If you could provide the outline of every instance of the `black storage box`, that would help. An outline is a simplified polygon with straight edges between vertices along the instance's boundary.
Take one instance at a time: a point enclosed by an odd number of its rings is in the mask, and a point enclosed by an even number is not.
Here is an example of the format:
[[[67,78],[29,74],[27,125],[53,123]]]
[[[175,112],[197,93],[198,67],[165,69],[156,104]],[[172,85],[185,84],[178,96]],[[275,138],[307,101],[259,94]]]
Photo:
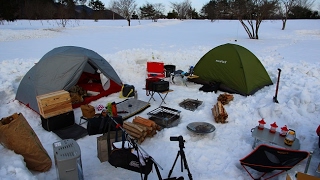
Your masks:
[[[178,124],[180,120],[180,112],[182,111],[177,110],[167,107],[163,106],[161,106],[148,113],[147,114],[149,115],[149,119],[153,121],[160,126],[164,128],[169,128],[178,125]]]
[[[170,90],[169,89],[169,82],[167,81],[160,80],[162,81],[154,82],[152,84],[152,91],[158,92],[162,92]]]
[[[57,130],[60,129],[73,125],[75,122],[74,112],[73,111],[69,111],[71,112],[68,112],[51,117],[47,118],[45,118],[41,116],[42,127],[46,130],[49,131]]]
[[[153,91],[153,83],[156,82],[160,81],[160,79],[158,78],[147,78],[146,81],[146,88],[145,86],[146,90]]]

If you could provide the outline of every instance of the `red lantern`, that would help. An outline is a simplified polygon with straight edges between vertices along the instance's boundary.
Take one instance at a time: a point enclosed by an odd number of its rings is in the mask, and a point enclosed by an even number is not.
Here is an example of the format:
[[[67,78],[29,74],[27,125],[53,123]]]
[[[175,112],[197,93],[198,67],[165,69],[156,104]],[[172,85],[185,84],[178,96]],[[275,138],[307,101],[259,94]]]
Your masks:
[[[263,118],[259,121],[258,120],[259,124],[258,129],[261,130],[265,129],[264,128],[264,126],[266,123]]]
[[[288,131],[288,129],[286,125],[282,127],[281,126],[281,131],[280,136],[286,136],[286,135]]]
[[[273,123],[269,125],[271,126],[270,131],[271,133],[275,133],[276,131],[277,126],[278,127],[276,123],[276,122]]]

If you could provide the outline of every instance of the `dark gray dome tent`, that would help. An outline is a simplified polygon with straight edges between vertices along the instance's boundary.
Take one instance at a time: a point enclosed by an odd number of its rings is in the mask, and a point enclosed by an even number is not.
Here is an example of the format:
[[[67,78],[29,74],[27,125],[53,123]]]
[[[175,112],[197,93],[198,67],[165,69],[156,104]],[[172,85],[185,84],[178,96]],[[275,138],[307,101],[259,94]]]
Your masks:
[[[122,82],[112,66],[101,56],[95,52],[86,48],[71,46],[62,46],[54,49],[45,54],[26,74],[21,81],[16,94],[16,100],[17,100],[39,113],[39,109],[37,103],[36,96],[45,94],[61,90],[69,91],[71,87],[78,85],[86,90],[97,92],[94,96],[86,97],[82,103],[73,104],[73,108],[80,107],[80,105],[89,103],[100,98],[116,92],[120,91],[122,86]],[[102,74],[107,80],[107,86],[103,86],[100,78]]]

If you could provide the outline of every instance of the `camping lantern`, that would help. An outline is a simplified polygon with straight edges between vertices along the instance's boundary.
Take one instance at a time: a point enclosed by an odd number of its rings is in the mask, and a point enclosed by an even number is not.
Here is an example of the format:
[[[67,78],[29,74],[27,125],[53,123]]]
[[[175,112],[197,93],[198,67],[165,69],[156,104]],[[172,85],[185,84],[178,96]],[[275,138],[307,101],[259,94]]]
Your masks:
[[[275,133],[276,131],[277,126],[278,127],[276,123],[276,122],[273,123],[269,125],[271,126],[270,131],[271,133]]]
[[[292,146],[293,142],[295,141],[296,135],[295,131],[291,129],[289,129],[284,140],[284,143],[289,146]]]
[[[279,135],[284,137],[284,135],[285,137],[288,131],[288,129],[286,125],[282,127],[281,128],[281,133]]]
[[[263,118],[259,121],[258,120],[259,124],[258,129],[261,130],[265,129],[264,128],[264,126],[266,123]]]

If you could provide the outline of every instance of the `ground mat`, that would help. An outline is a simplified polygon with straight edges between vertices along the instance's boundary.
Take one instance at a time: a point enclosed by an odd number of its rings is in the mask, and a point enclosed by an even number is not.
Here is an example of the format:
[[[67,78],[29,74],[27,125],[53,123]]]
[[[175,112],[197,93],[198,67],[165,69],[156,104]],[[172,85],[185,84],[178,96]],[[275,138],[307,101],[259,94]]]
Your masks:
[[[149,107],[150,107],[150,104],[147,102],[139,100],[132,98],[128,99],[127,99],[121,102],[117,103],[116,108],[117,106],[118,115],[123,117],[121,118],[124,120],[125,120],[143,111]]]
[[[83,127],[77,124],[74,124],[72,125],[62,129],[51,131],[60,137],[62,139],[72,139],[76,140],[84,137],[88,135],[88,134],[87,130]]]

